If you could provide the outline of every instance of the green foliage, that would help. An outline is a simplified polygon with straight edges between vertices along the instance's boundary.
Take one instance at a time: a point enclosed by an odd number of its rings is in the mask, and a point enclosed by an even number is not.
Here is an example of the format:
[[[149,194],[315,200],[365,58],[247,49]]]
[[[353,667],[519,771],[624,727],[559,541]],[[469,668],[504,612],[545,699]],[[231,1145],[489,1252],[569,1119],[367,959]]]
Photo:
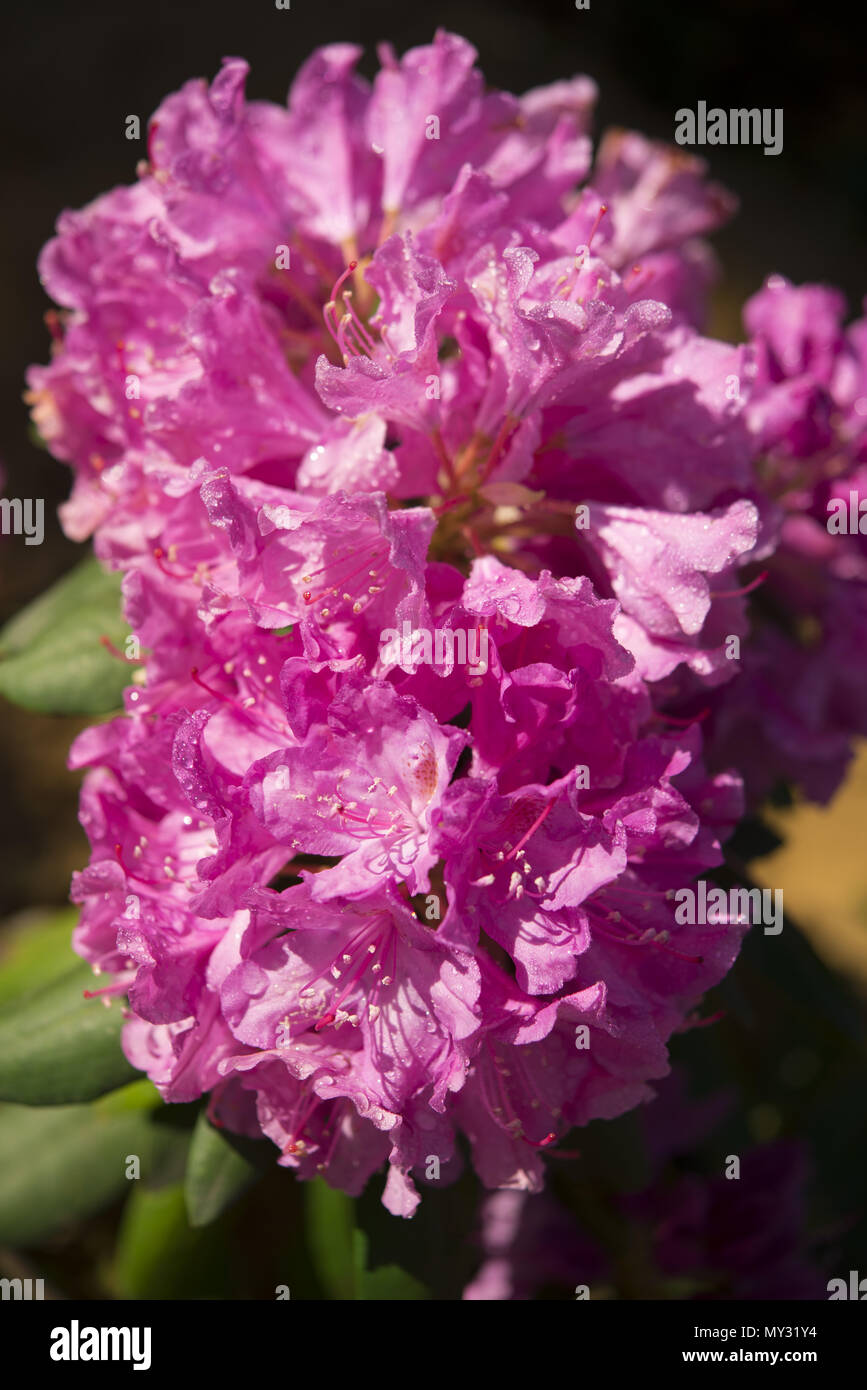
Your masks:
[[[132,667],[111,654],[101,642],[103,635],[122,651],[129,630],[120,615],[120,575],[106,572],[93,557],[85,560],[11,620],[0,632],[0,693],[14,703],[38,712],[61,715],[104,714],[119,708],[124,688],[130,684]]]
[[[101,999],[85,999],[84,991],[95,986],[94,974],[82,963],[35,992],[7,1003],[0,1011],[0,1100],[28,1105],[68,1105],[91,1100],[138,1076],[123,1055],[119,1041],[123,1021],[117,1000],[107,1009]]]
[[[199,1115],[191,1142],[184,1186],[187,1213],[192,1227],[200,1227],[211,1223],[238,1200],[257,1179],[266,1165],[274,1162],[274,1147],[266,1141],[248,1140],[213,1127],[203,1110]]]
[[[137,1105],[124,1108],[116,1098],[91,1104],[45,1108],[0,1104],[0,1243],[30,1245],[48,1239],[77,1221],[96,1213],[125,1193],[133,1184],[126,1174],[129,1155],[139,1157],[142,1176],[152,1178],[175,1171],[188,1143],[184,1132],[164,1122],[161,1110],[142,1107],[140,1090]]]
[[[67,908],[51,914],[26,913],[6,924],[0,937],[0,1007],[21,999],[69,973],[77,959],[72,953],[70,940],[78,915],[77,909]]]
[[[383,1266],[373,1270],[367,1269],[369,1241],[364,1232],[356,1229],[354,1233],[353,1249],[355,1269],[356,1299],[368,1301],[415,1301],[427,1299],[429,1295],[423,1284],[396,1265]]]
[[[217,1226],[204,1231],[191,1228],[187,1218],[184,1183],[176,1183],[155,1189],[143,1182],[135,1184],[125,1205],[117,1240],[112,1280],[116,1293],[124,1299],[179,1299],[193,1297],[230,1297],[232,1293],[232,1270],[229,1248],[225,1232]]]
[[[314,1266],[328,1297],[335,1300],[405,1301],[426,1299],[429,1295],[423,1284],[395,1264],[368,1270],[368,1238],[355,1224],[355,1201],[344,1193],[330,1187],[320,1178],[306,1185],[306,1218],[308,1242]]]

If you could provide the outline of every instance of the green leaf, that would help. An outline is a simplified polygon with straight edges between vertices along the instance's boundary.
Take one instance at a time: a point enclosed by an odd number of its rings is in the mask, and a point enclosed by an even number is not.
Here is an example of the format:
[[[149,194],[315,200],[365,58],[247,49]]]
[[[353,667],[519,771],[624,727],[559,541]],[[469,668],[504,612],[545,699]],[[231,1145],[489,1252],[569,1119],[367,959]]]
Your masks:
[[[166,1103],[151,1081],[145,1077],[123,1086],[100,1097],[97,1103],[100,1108],[100,1113],[117,1114],[155,1110],[162,1110]]]
[[[106,635],[121,651],[129,631],[121,616],[119,574],[105,572],[93,556],[76,567],[8,623],[0,633],[0,693],[14,703],[45,714],[105,714],[120,708],[123,689],[130,684],[132,667],[108,653],[100,639]]]
[[[138,1109],[118,1110],[101,1101],[89,1105],[61,1106],[46,1109],[0,1104],[0,1242],[11,1245],[37,1244],[76,1221],[91,1216],[137,1184],[126,1176],[129,1156],[139,1157],[142,1179],[155,1179],[177,1170],[189,1139],[185,1132],[164,1122],[164,1112]]]
[[[91,970],[83,964],[32,995],[5,1006],[0,1012],[0,1100],[30,1105],[63,1105],[92,1100],[138,1076],[121,1052],[120,1035],[123,1020],[117,1000],[107,1009],[100,999],[84,999],[83,991],[95,983]]]
[[[368,1271],[368,1238],[355,1224],[355,1201],[344,1193],[330,1187],[320,1178],[307,1185],[305,1206],[308,1242],[317,1274],[328,1296],[333,1300],[398,1301],[421,1300],[429,1297],[428,1292],[420,1282],[394,1264]]]
[[[197,1228],[211,1223],[227,1209],[256,1181],[273,1158],[273,1145],[228,1133],[213,1126],[203,1110],[198,1118],[191,1142],[184,1186],[187,1210],[191,1226]]]
[[[354,1232],[354,1261],[355,1265],[356,1299],[367,1301],[417,1301],[429,1298],[429,1292],[420,1282],[396,1265],[383,1266],[373,1270],[367,1270],[368,1250],[368,1239],[363,1231],[357,1228]]]
[[[137,1182],[125,1205],[115,1253],[114,1283],[120,1298],[138,1299],[231,1298],[234,1270],[225,1230],[213,1226],[207,1231],[192,1229],[188,1223],[183,1182],[154,1189]]]
[[[337,1300],[352,1300],[356,1298],[355,1205],[353,1199],[343,1192],[332,1188],[322,1178],[316,1178],[306,1185],[305,1213],[308,1241],[315,1269],[328,1297]]]
[[[0,1008],[13,1001],[23,998],[68,973],[77,962],[71,948],[71,936],[78,917],[77,909],[68,908],[52,913],[27,912],[5,921],[0,936]]]

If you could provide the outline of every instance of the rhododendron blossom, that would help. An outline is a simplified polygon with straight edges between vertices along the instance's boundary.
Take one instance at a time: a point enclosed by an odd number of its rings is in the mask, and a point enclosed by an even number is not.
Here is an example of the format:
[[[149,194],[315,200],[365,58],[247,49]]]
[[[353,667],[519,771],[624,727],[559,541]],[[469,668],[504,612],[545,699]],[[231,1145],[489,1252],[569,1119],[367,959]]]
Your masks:
[[[447,1180],[468,1153],[486,1185],[535,1191],[567,1131],[642,1103],[668,1070],[668,1044],[735,960],[742,925],[678,926],[673,894],[715,865],[743,810],[740,738],[761,747],[747,772],[754,797],[784,772],[825,796],[859,727],[854,678],[832,656],[866,627],[863,539],[839,544],[823,530],[823,506],[836,487],[864,481],[864,325],[844,334],[830,293],[771,284],[748,306],[749,345],[720,344],[700,333],[714,262],[702,239],[734,210],[699,160],[624,132],[590,143],[595,84],[583,76],[517,97],[486,90],[469,43],[442,32],[400,60],[386,44],[372,85],[355,74],[359,49],[331,44],[301,68],[284,107],[244,99],[245,63],[229,58],[212,85],[191,81],[156,111],[137,180],[62,218],[40,261],[44,286],[61,307],[51,365],[30,369],[36,427],[76,476],[62,524],[123,575],[124,613],[144,653],[121,714],[76,739],[71,766],[87,769],[80,810],[93,853],[72,887],[82,911],[74,946],[128,1003],[124,1051],[172,1103],[207,1096],[213,1122],[275,1143],[278,1163],[355,1193],[385,1164],[387,1208],[411,1216],[432,1155]],[[395,655],[388,633],[470,635],[486,660],[467,664],[422,641]],[[823,651],[753,611],[772,597],[817,628]],[[780,700],[767,697],[767,669],[782,661],[792,680]]]

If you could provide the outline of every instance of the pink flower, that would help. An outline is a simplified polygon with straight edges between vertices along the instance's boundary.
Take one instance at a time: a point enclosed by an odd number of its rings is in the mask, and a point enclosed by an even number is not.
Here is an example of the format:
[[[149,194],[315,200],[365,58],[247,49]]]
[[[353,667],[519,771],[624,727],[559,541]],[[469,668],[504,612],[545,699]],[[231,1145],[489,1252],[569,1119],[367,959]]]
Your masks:
[[[138,181],[63,217],[39,264],[46,288],[62,305],[54,360],[29,375],[35,420],[53,450],[76,470],[63,525],[123,574],[124,610],[144,652],[122,716],[83,734],[73,748],[92,853],[73,890],[83,909],[75,945],[130,1003],[124,1049],[172,1102],[209,1094],[210,1114],[232,1129],[271,1137],[283,1165],[355,1192],[386,1161],[388,1209],[411,1216],[432,1154],[453,1177],[463,1133],[486,1184],[537,1190],[547,1149],[573,1127],[636,1106],[667,1071],[667,1044],[735,959],[740,926],[679,927],[671,894],[716,863],[740,813],[740,781],[723,755],[728,692],[742,679],[726,639],[749,636],[742,569],[794,544],[753,465],[760,449],[779,456],[806,433],[826,447],[820,393],[834,393],[855,440],[862,339],[841,340],[824,299],[818,313],[764,329],[766,353],[707,340],[696,331],[711,263],[698,238],[731,210],[698,163],[628,134],[607,139],[594,166],[588,125],[596,87],[581,77],[518,97],[486,90],[469,43],[444,32],[399,60],[386,45],[372,86],[357,76],[355,47],[331,44],[302,67],[285,107],[244,100],[245,64],[230,58],[211,87],[193,81],[159,107]],[[713,700],[714,765],[706,771],[700,726]]]
[[[867,496],[867,359],[864,320],[844,329],[845,300],[836,292],[819,286],[795,287],[775,276],[746,306],[745,319],[754,338],[757,372],[747,419],[754,434],[762,472],[778,510],[779,544],[766,564],[765,581],[754,597],[755,629],[744,659],[744,676],[714,711],[710,729],[710,757],[716,766],[728,765],[735,749],[741,750],[748,792],[754,803],[786,781],[799,785],[810,798],[826,802],[840,783],[852,753],[853,739],[867,734],[867,710],[863,697],[867,627],[867,537],[850,527],[851,504]],[[833,533],[831,517],[838,498],[847,522],[842,533]]]

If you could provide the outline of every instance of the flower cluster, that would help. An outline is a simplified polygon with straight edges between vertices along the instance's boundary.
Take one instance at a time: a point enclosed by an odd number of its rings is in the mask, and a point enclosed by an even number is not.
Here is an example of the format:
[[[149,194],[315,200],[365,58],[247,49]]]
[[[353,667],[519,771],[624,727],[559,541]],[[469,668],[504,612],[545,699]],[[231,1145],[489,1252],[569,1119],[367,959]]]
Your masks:
[[[782,782],[795,783],[812,799],[826,803],[839,785],[850,759],[853,738],[867,735],[867,496],[867,323],[863,319],[844,330],[845,304],[838,292],[818,286],[793,287],[777,275],[746,305],[745,320],[755,354],[755,387],[748,411],[761,484],[777,511],[776,546],[767,559],[764,586],[756,593],[750,644],[745,650],[741,676],[714,711],[708,758],[722,767],[736,757],[752,804],[760,801]]]
[[[860,333],[845,341],[792,292],[770,287],[750,310],[757,345],[733,346],[700,336],[713,259],[703,240],[733,209],[697,160],[629,133],[610,133],[594,155],[588,130],[596,88],[584,77],[514,97],[486,90],[466,41],[442,32],[399,60],[386,45],[372,86],[356,75],[357,48],[336,44],[318,51],[297,74],[286,107],[244,100],[245,63],[230,58],[211,87],[194,80],[157,110],[137,181],[63,217],[40,262],[57,342],[52,362],[29,373],[35,422],[53,452],[76,470],[62,524],[123,575],[125,614],[145,654],[118,717],[79,736],[70,762],[87,769],[80,810],[93,855],[73,886],[82,910],[74,945],[129,1003],[124,1050],[172,1102],[208,1095],[213,1122],[275,1141],[281,1164],[355,1192],[387,1161],[386,1206],[410,1216],[423,1183],[458,1171],[461,1134],[486,1185],[539,1189],[545,1151],[572,1127],[636,1106],[668,1070],[667,1041],[734,961],[741,925],[676,926],[672,893],[715,864],[743,806],[732,743],[746,703],[729,692],[760,682],[789,633],[757,645],[752,667],[732,656],[733,637],[750,649],[752,576],[773,563],[776,588],[803,582],[805,461],[815,499],[827,488],[830,442],[856,430]],[[854,724],[843,704],[852,679],[825,660],[818,696],[800,686],[801,724],[747,694],[748,715],[826,770],[830,753],[801,746],[816,720],[835,749]],[[856,559],[814,545],[810,561],[823,572],[822,637],[838,644]],[[397,652],[382,640],[392,630],[450,638]],[[484,639],[485,662],[464,663],[456,634]],[[819,420],[829,398],[846,418]]]

